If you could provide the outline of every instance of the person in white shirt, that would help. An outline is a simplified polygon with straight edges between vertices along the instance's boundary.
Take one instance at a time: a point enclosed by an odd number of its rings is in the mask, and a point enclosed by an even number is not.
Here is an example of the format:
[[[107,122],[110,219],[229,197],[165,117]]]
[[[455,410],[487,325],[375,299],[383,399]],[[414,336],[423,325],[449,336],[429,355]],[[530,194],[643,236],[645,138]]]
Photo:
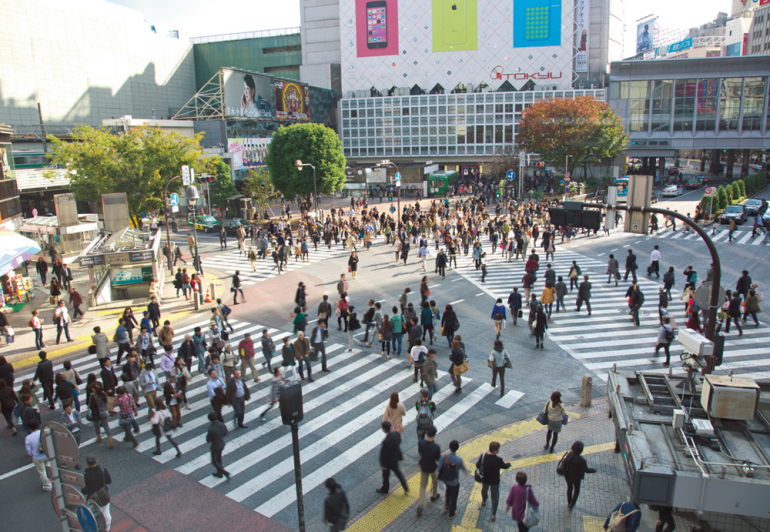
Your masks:
[[[155,437],[156,449],[152,455],[161,455],[161,436],[165,435],[177,451],[176,458],[182,457],[182,453],[177,443],[172,439],[171,432],[173,429],[173,420],[170,424],[165,420],[171,420],[172,418],[163,400],[158,398],[156,402],[156,411],[150,420],[152,427],[152,431]],[[168,431],[165,428],[170,427]]]
[[[39,475],[42,483],[42,487],[44,491],[48,492],[52,491],[52,485],[50,480],[47,475],[46,468],[48,461],[47,455],[40,450],[40,440],[41,436],[40,425],[36,419],[29,420],[29,427],[31,432],[25,439],[25,446],[27,453],[31,458],[35,468]]]
[[[81,417],[79,412],[73,409],[72,404],[67,404],[64,409],[61,415],[62,423],[72,434],[77,442],[78,446],[81,444]],[[75,467],[78,471],[80,468],[80,463],[78,462]]]
[[[69,314],[64,301],[60,301],[54,312],[54,321],[57,326],[57,336],[56,343],[59,344],[62,332],[64,332],[68,342],[72,342],[69,331],[69,325],[71,321]]]
[[[648,276],[651,276],[652,273],[655,273],[658,279],[660,278],[660,266],[661,254],[659,250],[659,246],[655,244],[654,249],[651,253],[651,259],[650,268],[648,272]]]
[[[422,345],[421,338],[414,341],[414,345],[408,354],[409,358],[409,364],[414,366],[414,375],[413,379],[416,384],[418,378],[418,374],[421,375],[421,368],[424,361],[427,356],[428,349]],[[421,387],[422,385],[422,378],[421,380]],[[422,362],[421,359],[421,354],[422,356]]]

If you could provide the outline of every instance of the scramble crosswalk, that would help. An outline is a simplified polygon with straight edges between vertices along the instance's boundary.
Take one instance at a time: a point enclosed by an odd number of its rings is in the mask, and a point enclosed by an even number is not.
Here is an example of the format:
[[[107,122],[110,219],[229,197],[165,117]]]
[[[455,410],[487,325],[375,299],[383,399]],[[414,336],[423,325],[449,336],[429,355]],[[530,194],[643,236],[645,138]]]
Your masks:
[[[376,453],[383,438],[380,425],[385,405],[392,391],[397,391],[408,412],[404,419],[404,450],[416,444],[414,403],[419,399],[420,385],[412,380],[413,370],[407,367],[405,358],[384,359],[377,351],[346,350],[346,343],[337,343],[334,334],[327,344],[329,373],[322,373],[319,361],[312,363],[314,382],[302,381],[304,419],[299,427],[305,504],[318,511],[322,510],[325,494],[323,483],[330,476],[351,475],[349,467],[371,452],[370,466],[361,481],[378,469]],[[192,382],[187,386],[187,398],[190,410],[182,408],[182,424],[172,434],[184,455],[179,458],[164,438],[161,455],[151,455],[156,446],[143,397],[137,421],[140,425],[139,444],[136,450],[245,505],[279,521],[291,524],[294,513],[294,467],[291,437],[288,427],[282,425],[279,409],[274,407],[262,423],[258,417],[268,404],[271,387],[270,375],[260,368],[259,383],[245,376],[251,394],[244,421],[248,428],[235,429],[232,408],[224,407],[223,415],[229,430],[223,455],[224,467],[233,475],[229,480],[214,478],[206,436],[209,423],[207,415],[211,408],[206,389],[206,378],[194,370]],[[480,383],[466,377],[463,381],[463,394],[455,394],[453,384],[445,371],[439,371],[438,389],[432,400],[437,404],[436,426],[441,430],[451,426],[494,391],[488,382]],[[247,332],[257,339],[266,328],[277,345],[290,333],[243,320],[230,320],[233,327],[229,342],[235,347]],[[89,373],[99,374],[99,364],[94,356],[85,354],[72,359],[73,366],[85,380]],[[174,350],[196,326],[206,325],[202,322],[177,328]],[[116,418],[112,418],[110,424],[118,448],[123,434]],[[31,369],[17,376],[16,384],[34,375]],[[258,344],[256,361],[259,368],[263,358]],[[93,438],[83,442],[82,447],[94,444]],[[281,357],[276,355],[271,362],[280,365]],[[55,362],[55,370],[60,372],[60,364]],[[46,410],[40,391],[41,407]],[[162,384],[166,378],[158,375]]]
[[[693,240],[699,240],[700,236],[692,230],[688,230],[680,226],[675,231],[670,228],[664,228],[657,232],[648,235],[647,239]],[[732,243],[742,245],[761,245],[767,243],[768,239],[765,233],[761,230],[754,234],[751,229],[741,231],[737,230],[733,233]],[[729,231],[726,225],[706,230],[713,242],[729,242]]]
[[[546,262],[542,249],[537,250],[540,257],[540,268],[533,292],[539,299],[544,286],[543,275],[547,263],[551,262],[553,270],[569,285],[568,273],[574,259],[592,284],[591,297],[592,316],[588,317],[585,306],[579,313],[575,311],[576,289],[565,296],[566,312],[554,312],[546,333],[546,339],[554,342],[600,378],[606,380],[608,371],[614,368],[667,373],[670,369],[661,364],[665,359],[662,349],[656,358],[653,350],[660,329],[657,304],[659,289],[663,284],[644,276],[644,265],[640,262],[638,283],[646,298],[639,317],[641,326],[637,327],[632,324],[625,293],[631,281],[607,284],[606,262],[557,247],[554,259]],[[716,368],[715,374],[733,374],[760,380],[770,379],[770,338],[768,326],[762,322],[758,328],[749,322],[740,338],[734,328],[726,337],[723,365]],[[502,298],[505,305],[514,285],[523,293],[520,282],[525,272],[524,261],[503,259],[499,251],[494,255],[488,254],[488,272],[484,283],[481,282],[481,271],[476,269],[471,256],[458,256],[456,272],[493,298]],[[681,293],[675,288],[669,309],[678,327],[684,327],[684,303],[677,298]],[[671,346],[671,372],[686,373],[678,362],[682,349],[675,339]],[[485,241],[485,252],[490,249]],[[525,309],[525,320],[529,312]],[[504,331],[503,336],[512,333]]]
[[[278,276],[278,271],[272,258],[255,261],[253,270],[247,255],[242,253],[236,248],[231,250],[226,250],[203,256],[202,261],[204,268],[219,270],[231,275],[238,271],[242,285],[247,286]],[[318,251],[314,250],[311,243],[307,261],[297,260],[292,256],[285,265],[284,272],[291,272],[330,258],[335,258],[349,254],[349,250],[338,245],[332,245],[331,249],[319,242]],[[248,253],[248,246],[245,252]]]

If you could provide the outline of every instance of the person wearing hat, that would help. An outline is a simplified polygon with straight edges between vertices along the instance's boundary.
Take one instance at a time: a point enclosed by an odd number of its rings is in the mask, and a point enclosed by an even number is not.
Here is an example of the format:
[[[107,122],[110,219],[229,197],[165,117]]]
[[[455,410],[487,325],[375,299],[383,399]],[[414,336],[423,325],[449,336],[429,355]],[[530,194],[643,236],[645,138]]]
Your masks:
[[[98,465],[97,457],[93,454],[88,454],[86,458],[87,467],[83,475],[85,486],[82,490],[87,499],[92,499],[100,505],[105,522],[105,531],[110,532],[111,526],[110,498],[107,485],[111,483],[111,478],[108,470]]]

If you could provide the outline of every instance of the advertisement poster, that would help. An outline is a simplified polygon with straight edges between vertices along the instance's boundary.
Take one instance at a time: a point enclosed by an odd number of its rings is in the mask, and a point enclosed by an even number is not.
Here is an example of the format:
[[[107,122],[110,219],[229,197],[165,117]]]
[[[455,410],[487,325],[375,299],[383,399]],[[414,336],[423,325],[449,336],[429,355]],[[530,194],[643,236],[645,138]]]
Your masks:
[[[228,140],[228,150],[232,156],[232,160],[233,170],[238,170],[256,168],[265,166],[265,160],[271,138],[232,138]]]
[[[432,0],[432,18],[433,52],[442,52],[466,50],[477,50],[478,46],[477,39],[477,0]]]
[[[561,34],[562,4],[561,0],[521,0],[513,3],[513,48],[519,48],[553,46],[561,46]]]
[[[590,0],[577,0],[576,19],[577,30],[576,55],[576,61],[575,72],[588,72],[588,38],[590,11]]]
[[[653,39],[655,27],[655,19],[650,19],[639,24],[637,27],[636,54],[640,54],[652,50],[653,46]]]
[[[226,113],[228,117],[267,118],[273,118],[273,95],[272,78],[245,72],[226,69],[224,73],[224,85]]]
[[[275,118],[284,120],[301,121],[310,121],[310,113],[309,90],[307,86],[299,83],[281,80],[275,80],[274,86],[275,102]]]
[[[357,57],[365,57],[399,55],[398,35],[398,0],[356,0],[355,6],[356,20],[356,31]]]

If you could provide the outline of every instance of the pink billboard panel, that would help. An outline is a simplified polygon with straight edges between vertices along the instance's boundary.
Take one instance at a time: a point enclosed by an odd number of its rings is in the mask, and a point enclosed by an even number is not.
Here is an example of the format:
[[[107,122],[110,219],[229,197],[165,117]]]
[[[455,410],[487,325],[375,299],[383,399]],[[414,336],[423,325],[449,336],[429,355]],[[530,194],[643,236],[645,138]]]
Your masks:
[[[398,55],[398,0],[356,0],[356,29],[357,57],[365,57]]]

